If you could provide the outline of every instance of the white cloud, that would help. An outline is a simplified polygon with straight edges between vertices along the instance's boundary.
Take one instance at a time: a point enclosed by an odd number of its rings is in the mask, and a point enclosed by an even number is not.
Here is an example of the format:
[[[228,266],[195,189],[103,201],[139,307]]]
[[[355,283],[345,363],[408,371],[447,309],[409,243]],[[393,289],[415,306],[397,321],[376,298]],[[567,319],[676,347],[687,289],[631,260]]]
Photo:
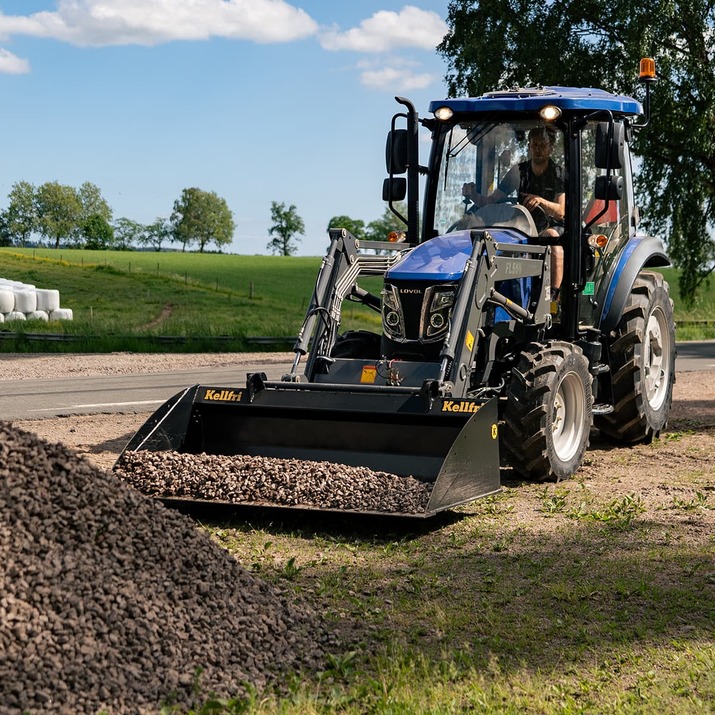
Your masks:
[[[356,27],[343,32],[335,29],[325,29],[320,36],[320,41],[325,50],[349,50],[363,52],[381,52],[390,51],[400,47],[413,47],[432,50],[440,43],[448,29],[446,24],[437,13],[407,5],[398,13],[390,11],[379,11]]]
[[[100,46],[130,44],[153,45],[174,40],[200,40],[216,37],[247,40],[262,43],[285,42],[313,35],[318,31],[318,24],[304,11],[282,0],[59,0],[57,10],[34,13],[26,16],[0,14],[0,36],[24,35],[51,38],[83,46]]]
[[[437,77],[428,73],[415,72],[407,62],[396,60],[390,63],[360,63],[360,80],[363,85],[369,88],[393,92],[400,92],[424,89],[434,82]]]
[[[0,48],[0,74],[25,74],[30,72],[30,66],[27,60],[20,58],[8,51]]]

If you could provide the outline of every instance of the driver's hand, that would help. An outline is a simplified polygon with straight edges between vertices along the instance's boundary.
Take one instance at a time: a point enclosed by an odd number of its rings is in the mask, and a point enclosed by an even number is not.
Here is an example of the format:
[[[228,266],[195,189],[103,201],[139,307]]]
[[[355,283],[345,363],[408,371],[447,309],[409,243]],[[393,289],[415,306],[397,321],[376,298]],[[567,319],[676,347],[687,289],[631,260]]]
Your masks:
[[[542,197],[532,194],[521,194],[521,202],[529,211],[533,211],[540,207],[542,203]]]
[[[476,192],[476,187],[475,183],[471,182],[469,183],[464,183],[462,189],[462,195],[468,198],[472,199]]]

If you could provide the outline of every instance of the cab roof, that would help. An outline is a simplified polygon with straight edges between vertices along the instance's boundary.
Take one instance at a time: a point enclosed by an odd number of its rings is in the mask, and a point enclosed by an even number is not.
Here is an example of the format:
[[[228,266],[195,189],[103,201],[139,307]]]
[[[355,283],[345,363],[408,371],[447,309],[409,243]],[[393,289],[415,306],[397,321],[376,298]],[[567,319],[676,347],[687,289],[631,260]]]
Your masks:
[[[643,115],[643,107],[639,101],[627,96],[613,94],[600,89],[551,86],[532,88],[523,88],[492,92],[473,98],[458,98],[432,101],[428,109],[433,112],[440,107],[449,107],[456,113],[523,112],[536,112],[546,105],[555,105],[563,111],[589,112],[600,110],[606,110],[623,115]]]

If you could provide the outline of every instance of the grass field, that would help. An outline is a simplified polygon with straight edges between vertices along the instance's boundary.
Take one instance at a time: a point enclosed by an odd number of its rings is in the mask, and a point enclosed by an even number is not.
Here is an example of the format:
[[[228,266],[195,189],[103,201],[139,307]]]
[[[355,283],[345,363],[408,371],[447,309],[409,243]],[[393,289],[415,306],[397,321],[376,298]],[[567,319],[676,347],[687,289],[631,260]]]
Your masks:
[[[251,350],[244,338],[266,336],[288,338],[297,334],[311,296],[321,259],[312,257],[280,257],[203,254],[34,250],[0,250],[0,276],[47,288],[59,288],[62,307],[74,310],[74,320],[45,324],[37,321],[12,324],[12,331],[64,333],[82,340],[68,346],[73,350],[104,352],[125,349],[158,349],[149,337],[158,335],[194,338],[190,344],[167,347],[163,349],[234,349]],[[358,307],[347,314],[349,325],[366,327],[379,325],[379,316],[361,311]],[[236,341],[218,345],[209,339],[216,336],[232,336]],[[26,342],[18,347],[23,350],[33,347]],[[48,350],[45,342],[38,349]]]
[[[75,320],[58,323],[16,323],[4,325],[1,330],[20,334],[20,341],[3,341],[0,350],[48,350],[48,342],[38,346],[22,340],[23,333],[65,333],[79,340],[68,345],[53,345],[51,349],[70,349],[74,351],[157,350],[157,343],[151,341],[151,336],[172,336],[192,339],[189,343],[162,348],[175,350],[252,349],[247,337],[274,337],[289,338],[297,334],[310,298],[321,261],[320,257],[286,257],[183,253],[132,252],[40,249],[0,249],[0,276],[60,291],[62,307],[73,309]],[[664,273],[671,286],[680,340],[715,338],[715,285],[706,286],[692,310],[686,311],[677,294],[677,272],[667,268]],[[346,310],[344,329],[379,329],[379,316],[359,305]],[[233,336],[234,342],[217,344],[210,339],[218,336]],[[366,287],[379,292],[379,285],[374,281]]]

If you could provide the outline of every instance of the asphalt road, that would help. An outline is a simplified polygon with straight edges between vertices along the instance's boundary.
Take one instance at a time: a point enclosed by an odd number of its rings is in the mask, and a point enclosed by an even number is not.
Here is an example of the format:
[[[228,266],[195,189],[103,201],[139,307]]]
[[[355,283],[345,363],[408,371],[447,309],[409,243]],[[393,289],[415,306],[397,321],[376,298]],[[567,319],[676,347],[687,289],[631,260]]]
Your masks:
[[[180,390],[197,383],[225,387],[244,387],[247,372],[265,371],[269,380],[278,380],[291,366],[287,363],[281,364],[212,368],[149,374],[46,379],[0,381],[0,419],[9,420],[32,419],[64,415],[124,412],[150,412]],[[679,343],[676,370],[680,372],[715,369],[715,341]]]
[[[151,412],[173,395],[189,386],[196,384],[245,387],[247,372],[265,372],[269,380],[277,380],[290,369],[290,364],[280,364],[211,368],[148,374],[144,374],[0,381],[0,419],[7,420],[34,419],[75,414],[134,412]]]

